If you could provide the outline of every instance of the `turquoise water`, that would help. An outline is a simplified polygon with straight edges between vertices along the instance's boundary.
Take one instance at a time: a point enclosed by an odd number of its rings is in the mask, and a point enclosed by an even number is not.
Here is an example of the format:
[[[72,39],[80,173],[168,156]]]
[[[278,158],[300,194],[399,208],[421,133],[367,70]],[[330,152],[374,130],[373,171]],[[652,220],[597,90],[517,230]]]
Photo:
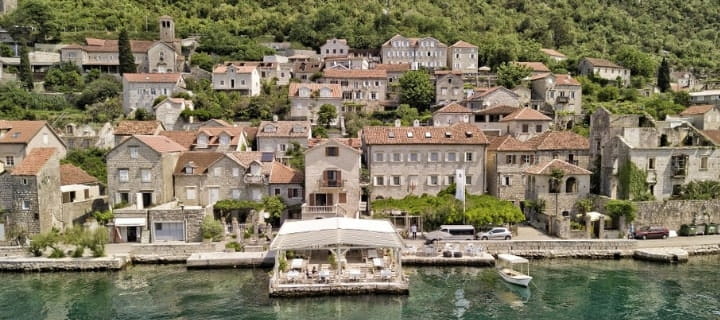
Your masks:
[[[489,268],[473,268],[457,267],[408,269],[411,279],[410,296],[371,296],[325,297],[294,299],[270,299],[267,295],[267,270],[187,270],[182,266],[135,266],[121,272],[20,274],[0,273],[0,319],[7,319],[720,319],[720,256],[693,257],[689,263],[680,265],[664,265],[633,261],[551,260],[533,261],[531,273],[535,278],[529,290],[507,285]]]

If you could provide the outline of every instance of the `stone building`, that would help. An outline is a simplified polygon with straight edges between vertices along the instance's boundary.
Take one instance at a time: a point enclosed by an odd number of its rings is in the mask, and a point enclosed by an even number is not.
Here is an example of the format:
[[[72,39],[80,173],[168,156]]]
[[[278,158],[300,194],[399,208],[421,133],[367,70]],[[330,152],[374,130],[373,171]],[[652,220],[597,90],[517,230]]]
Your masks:
[[[323,64],[319,62],[298,62],[293,64],[292,71],[292,78],[300,80],[300,82],[305,83],[315,81],[315,75],[321,78],[322,74]]]
[[[25,157],[35,148],[53,148],[57,150],[58,156],[60,158],[64,157],[67,149],[66,145],[53,129],[48,125],[46,121],[16,121],[0,120],[0,173],[22,163]]]
[[[397,82],[406,72],[410,71],[410,64],[375,64],[374,69],[377,70],[385,70],[387,78],[387,84],[386,103],[398,104],[399,100],[399,86],[392,84]]]
[[[79,224],[84,224],[87,219],[93,219],[91,214],[96,211],[102,211],[107,209],[107,197],[103,193],[103,189],[97,179],[81,169],[71,164],[62,164],[60,167],[60,187],[58,191],[62,194],[62,215],[57,220],[61,230]]]
[[[671,88],[675,91],[687,90],[691,91],[700,90],[703,86],[703,82],[701,81],[691,72],[676,71],[670,73]]]
[[[679,119],[684,119],[690,123],[696,128],[702,130],[715,130],[720,129],[720,111],[717,106],[711,105],[695,105],[687,108],[679,114]],[[673,119],[678,119],[678,117],[668,116],[668,120]]]
[[[361,153],[357,139],[326,139],[313,142],[312,146],[305,150],[305,202],[302,206],[301,219],[307,219],[326,218],[338,216],[347,217],[358,217],[360,212],[361,190],[360,181]]]
[[[505,116],[500,119],[498,123],[507,126],[504,132],[512,135],[520,141],[525,141],[533,137],[541,134],[549,130],[552,123],[552,119],[545,115],[533,109],[525,107]]]
[[[361,136],[366,166],[369,170],[372,187],[371,199],[390,198],[399,199],[411,194],[435,194],[454,183],[456,169],[465,169],[467,193],[480,194],[485,193],[485,154],[488,140],[479,128],[471,124],[457,123],[448,127],[364,127]]]
[[[476,112],[498,106],[520,107],[519,96],[518,94],[506,88],[497,86],[498,87],[486,88],[475,88],[473,94],[467,100],[467,107]]]
[[[563,61],[567,59],[567,56],[560,52],[553,49],[543,48],[539,50],[546,55],[551,59],[557,62],[559,62]]]
[[[333,84],[325,83],[321,84],[309,83],[291,83],[289,87],[290,113],[290,117],[295,120],[308,120],[313,124],[317,124],[318,113],[322,105],[328,104],[335,107],[336,114],[340,117],[343,115],[342,90],[340,84]],[[338,125],[338,117],[331,121],[331,125]]]
[[[448,62],[447,66],[453,71],[459,72],[463,74],[476,74],[478,71],[478,47],[464,41],[458,41],[449,47],[448,48],[448,55],[447,53]]]
[[[227,61],[223,63],[226,66],[232,65],[238,68],[247,67],[256,67],[260,83],[270,83],[274,80],[276,85],[287,85],[291,77],[292,69],[292,65],[287,61],[287,57],[282,57],[286,62],[264,61]],[[266,56],[262,59],[275,60],[267,56]]]
[[[542,104],[538,110],[555,115],[556,119],[574,115],[579,116],[583,113],[582,106],[582,88],[580,83],[569,75],[565,74],[558,74],[544,73],[531,77],[532,94],[531,99],[536,101],[541,100]]]
[[[194,106],[192,100],[188,100],[181,98],[173,98],[169,97],[164,100],[153,107],[155,116],[155,118],[162,122],[165,129],[172,130],[182,130],[186,128],[187,124],[193,122],[193,118],[192,116],[186,121],[180,114],[185,110],[194,110]]]
[[[387,85],[387,74],[385,70],[326,70],[323,74],[322,82],[332,84],[340,84],[342,91],[342,98],[347,111],[352,112],[364,111],[369,112],[379,109],[382,102],[386,99]]]
[[[110,121],[99,126],[99,124],[84,124],[79,126],[73,123],[67,124],[64,130],[60,135],[61,139],[66,143],[68,150],[84,149],[93,147],[103,149],[109,149],[115,146],[114,128]]]
[[[703,90],[705,91],[689,92],[692,105],[693,104],[707,104],[720,105],[720,90]]]
[[[248,141],[244,127],[200,127],[197,131],[196,140],[192,147],[192,150],[199,151],[218,151],[222,152],[229,151],[250,151],[251,145]]]
[[[320,55],[323,60],[328,57],[339,56],[346,56],[349,54],[350,48],[347,44],[347,39],[341,39],[333,38],[326,40],[325,44],[320,47]]]
[[[507,133],[509,128],[505,123],[500,122],[500,120],[520,110],[520,108],[503,105],[496,106],[487,108],[474,112],[474,124],[478,126],[486,136],[501,136]]]
[[[121,120],[118,124],[114,131],[114,146],[118,145],[127,138],[136,135],[157,135],[166,130],[161,121],[153,120],[142,121],[132,120]]]
[[[541,62],[516,62],[514,63],[518,65],[526,68],[531,70],[531,75],[535,75],[549,73],[552,71],[543,63]]]
[[[578,69],[581,75],[593,75],[599,78],[605,79],[609,81],[614,81],[621,80],[623,86],[629,86],[631,74],[630,70],[608,60],[595,58],[583,58],[578,65]]]
[[[213,69],[212,78],[213,90],[234,91],[246,96],[256,96],[260,94],[261,87],[260,78],[257,65],[248,65],[238,66],[231,62],[224,64],[218,65]]]
[[[154,110],[153,105],[155,99],[161,96],[169,97],[176,93],[185,91],[185,82],[181,73],[125,73],[123,76],[123,110],[126,115],[138,109],[145,109],[148,113],[153,114]]]
[[[301,206],[304,202],[304,188],[305,180],[304,173],[300,171],[284,165],[276,161],[273,162],[269,179],[269,196],[280,196],[288,208],[283,220],[290,219],[301,219]]]
[[[414,38],[408,38],[398,34],[392,37],[381,46],[382,63],[389,64],[408,63],[415,69],[420,67],[433,68],[443,68],[447,66],[447,45],[432,37]]]
[[[450,103],[439,109],[433,112],[433,126],[438,127],[443,127],[450,126],[456,123],[474,123],[474,116],[472,110],[469,109],[457,103]]]
[[[464,86],[462,74],[458,71],[435,71],[435,88],[436,94],[435,103],[438,105],[445,105],[450,103],[463,101],[465,97]]]
[[[310,121],[274,121],[264,121],[260,123],[259,130],[256,135],[257,149],[262,152],[267,152],[275,154],[275,158],[282,160],[285,156],[285,152],[292,148],[295,142],[302,148],[307,148],[308,144],[308,140],[312,137],[311,126]]]
[[[187,149],[172,140],[164,136],[134,135],[121,142],[107,154],[108,195],[113,206],[121,205],[128,205],[140,210],[144,208],[171,201],[173,197],[173,171],[180,153]]]
[[[11,12],[15,9],[17,8],[17,0],[0,0],[0,14],[2,15],[7,14]]]

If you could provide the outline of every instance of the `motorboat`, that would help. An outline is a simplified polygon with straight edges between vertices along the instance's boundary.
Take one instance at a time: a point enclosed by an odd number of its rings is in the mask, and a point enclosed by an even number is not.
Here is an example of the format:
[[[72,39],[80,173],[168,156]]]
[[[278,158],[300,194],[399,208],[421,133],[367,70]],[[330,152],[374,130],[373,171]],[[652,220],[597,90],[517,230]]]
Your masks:
[[[497,268],[499,274],[506,282],[520,286],[527,287],[532,279],[532,278],[529,274],[529,260],[521,257],[510,254],[498,254]]]

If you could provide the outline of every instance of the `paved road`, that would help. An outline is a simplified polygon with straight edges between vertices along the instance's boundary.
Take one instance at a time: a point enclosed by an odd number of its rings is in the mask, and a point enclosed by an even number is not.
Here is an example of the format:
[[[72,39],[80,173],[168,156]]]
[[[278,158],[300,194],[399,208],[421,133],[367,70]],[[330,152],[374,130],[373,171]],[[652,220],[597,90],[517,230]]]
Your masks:
[[[679,247],[701,245],[715,245],[720,244],[720,235],[707,235],[705,236],[683,237],[675,237],[663,240],[664,239],[642,240],[638,240],[638,248],[650,248],[673,247]]]

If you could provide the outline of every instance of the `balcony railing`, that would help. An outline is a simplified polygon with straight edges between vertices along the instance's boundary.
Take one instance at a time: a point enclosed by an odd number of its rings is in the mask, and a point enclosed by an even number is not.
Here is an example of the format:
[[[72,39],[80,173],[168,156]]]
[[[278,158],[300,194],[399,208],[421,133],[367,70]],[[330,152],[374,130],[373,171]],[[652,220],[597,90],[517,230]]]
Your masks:
[[[345,180],[329,180],[319,179],[318,182],[318,186],[321,188],[343,188],[344,186]]]
[[[556,98],[556,103],[562,103],[560,104],[568,103],[569,101],[569,97],[568,97],[561,96]]]
[[[263,175],[258,175],[246,174],[244,177],[244,182],[247,184],[265,184],[267,180],[265,176]]]
[[[345,216],[346,210],[342,207],[337,204],[333,205],[325,206],[311,206],[304,203],[301,208],[302,215],[302,219],[313,219],[322,218],[341,217]]]

